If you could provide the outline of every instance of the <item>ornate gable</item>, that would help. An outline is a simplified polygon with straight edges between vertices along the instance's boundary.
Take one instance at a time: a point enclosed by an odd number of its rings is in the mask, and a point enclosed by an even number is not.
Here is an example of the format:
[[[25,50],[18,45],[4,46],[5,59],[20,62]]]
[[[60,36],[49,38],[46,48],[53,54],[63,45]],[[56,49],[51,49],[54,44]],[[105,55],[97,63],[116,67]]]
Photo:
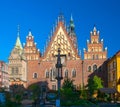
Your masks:
[[[40,57],[41,56],[40,53],[39,49],[37,49],[36,43],[34,41],[34,37],[31,32],[30,30],[29,33],[27,37],[26,38],[26,44],[24,44],[24,53],[26,57],[27,60],[38,60]]]
[[[14,59],[12,60],[19,59],[21,58],[21,51],[19,49],[15,48],[14,48],[11,53],[9,59],[10,60],[11,60]]]
[[[59,46],[61,50],[61,55],[65,55],[67,58],[71,59],[75,59],[79,58],[77,50],[74,46],[66,30],[63,22],[61,20],[58,24],[58,25],[53,35],[49,44],[45,53],[45,57],[43,57],[47,60],[49,60],[53,57],[57,55],[57,52]]]

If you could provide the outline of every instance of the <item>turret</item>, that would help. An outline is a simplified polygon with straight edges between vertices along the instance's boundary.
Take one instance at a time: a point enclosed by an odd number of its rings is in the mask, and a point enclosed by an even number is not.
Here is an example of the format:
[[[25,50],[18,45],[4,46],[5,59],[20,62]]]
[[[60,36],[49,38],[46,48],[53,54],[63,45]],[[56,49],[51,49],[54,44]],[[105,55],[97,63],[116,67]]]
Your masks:
[[[69,27],[67,28],[69,28],[68,31],[68,35],[69,35],[72,42],[75,48],[77,48],[77,40],[75,32],[75,27],[72,15],[71,15]]]

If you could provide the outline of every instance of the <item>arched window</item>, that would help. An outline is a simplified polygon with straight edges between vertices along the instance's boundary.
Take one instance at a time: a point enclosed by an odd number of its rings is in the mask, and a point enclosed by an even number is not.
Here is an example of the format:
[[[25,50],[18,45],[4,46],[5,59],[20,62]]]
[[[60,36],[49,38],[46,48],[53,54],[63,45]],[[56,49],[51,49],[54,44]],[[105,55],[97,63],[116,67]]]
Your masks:
[[[72,77],[76,77],[76,73],[75,68],[72,72]]]
[[[88,66],[88,72],[91,72],[91,66]]]
[[[49,78],[49,71],[46,71],[46,78]]]
[[[53,68],[53,77],[55,80],[56,76],[56,72]]]
[[[97,60],[99,58],[97,53],[96,58]]]
[[[68,78],[68,70],[66,70],[65,73],[65,78]]]
[[[55,69],[51,69],[50,72],[50,79],[51,81],[55,81],[56,74]]]
[[[97,69],[97,65],[95,65],[97,64],[93,65],[93,71],[96,71]]]
[[[15,68],[15,73],[18,74],[18,67]]]
[[[14,66],[11,71],[11,74],[14,74]]]
[[[36,73],[34,73],[33,76],[33,78],[38,78],[38,74]]]
[[[92,57],[93,61],[95,58],[93,54]]]

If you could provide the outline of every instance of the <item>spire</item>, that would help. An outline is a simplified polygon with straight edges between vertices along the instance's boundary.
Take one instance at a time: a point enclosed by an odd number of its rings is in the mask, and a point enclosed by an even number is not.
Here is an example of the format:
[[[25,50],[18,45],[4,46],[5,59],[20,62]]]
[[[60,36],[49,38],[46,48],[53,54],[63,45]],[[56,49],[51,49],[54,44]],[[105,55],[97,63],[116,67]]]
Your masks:
[[[29,31],[28,36],[32,36],[31,30],[29,28]]]
[[[71,19],[69,20],[73,21],[73,18],[71,13]]]
[[[19,35],[18,34],[15,46],[15,48],[23,50],[21,49],[23,49],[20,39]]]
[[[97,34],[97,30],[95,24],[93,30],[93,35],[96,35]]]
[[[70,23],[69,28],[69,35],[74,36],[75,36],[75,30],[74,32],[75,27],[72,15],[71,13]]]
[[[58,22],[64,22],[64,17],[61,11],[58,17]]]
[[[18,29],[17,36],[20,36],[20,26],[18,24]]]
[[[94,26],[93,31],[96,32],[97,31],[96,26]]]
[[[73,18],[71,13],[70,23],[70,27],[74,29],[75,25],[74,24]]]

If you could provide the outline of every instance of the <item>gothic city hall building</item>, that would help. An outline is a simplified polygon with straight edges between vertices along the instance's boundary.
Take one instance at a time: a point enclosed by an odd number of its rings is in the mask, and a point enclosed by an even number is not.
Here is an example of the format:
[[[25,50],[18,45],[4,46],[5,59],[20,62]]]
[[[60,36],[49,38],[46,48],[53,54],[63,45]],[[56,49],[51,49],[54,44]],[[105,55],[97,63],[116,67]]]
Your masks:
[[[58,48],[60,48],[60,54],[62,66],[62,73],[63,79],[61,83],[63,83],[64,79],[67,78],[74,80],[74,84],[77,89],[83,85],[83,82],[85,86],[86,84],[90,74],[91,74],[97,70],[103,63],[107,58],[107,48],[104,48],[103,43],[103,39],[100,40],[100,35],[95,26],[94,27],[92,31],[90,33],[90,40],[87,40],[87,49],[84,49],[84,57],[82,60],[81,56],[78,51],[77,37],[75,31],[75,27],[74,22],[72,16],[71,16],[70,20],[69,27],[66,27],[63,15],[59,15],[58,17],[58,21],[54,29],[54,31],[51,35],[48,43],[43,54],[42,55],[40,51],[37,47],[37,45],[34,41],[35,36],[33,36],[31,31],[29,31],[27,36],[26,37],[26,42],[23,47],[22,44],[20,40],[20,35],[18,31],[17,38],[15,45],[12,50],[9,57],[9,65],[10,85],[17,84],[23,84],[26,88],[30,85],[36,83],[40,83],[41,86],[47,87],[52,90],[57,90],[57,81],[55,77],[56,77],[56,66],[55,66],[57,62]]]

